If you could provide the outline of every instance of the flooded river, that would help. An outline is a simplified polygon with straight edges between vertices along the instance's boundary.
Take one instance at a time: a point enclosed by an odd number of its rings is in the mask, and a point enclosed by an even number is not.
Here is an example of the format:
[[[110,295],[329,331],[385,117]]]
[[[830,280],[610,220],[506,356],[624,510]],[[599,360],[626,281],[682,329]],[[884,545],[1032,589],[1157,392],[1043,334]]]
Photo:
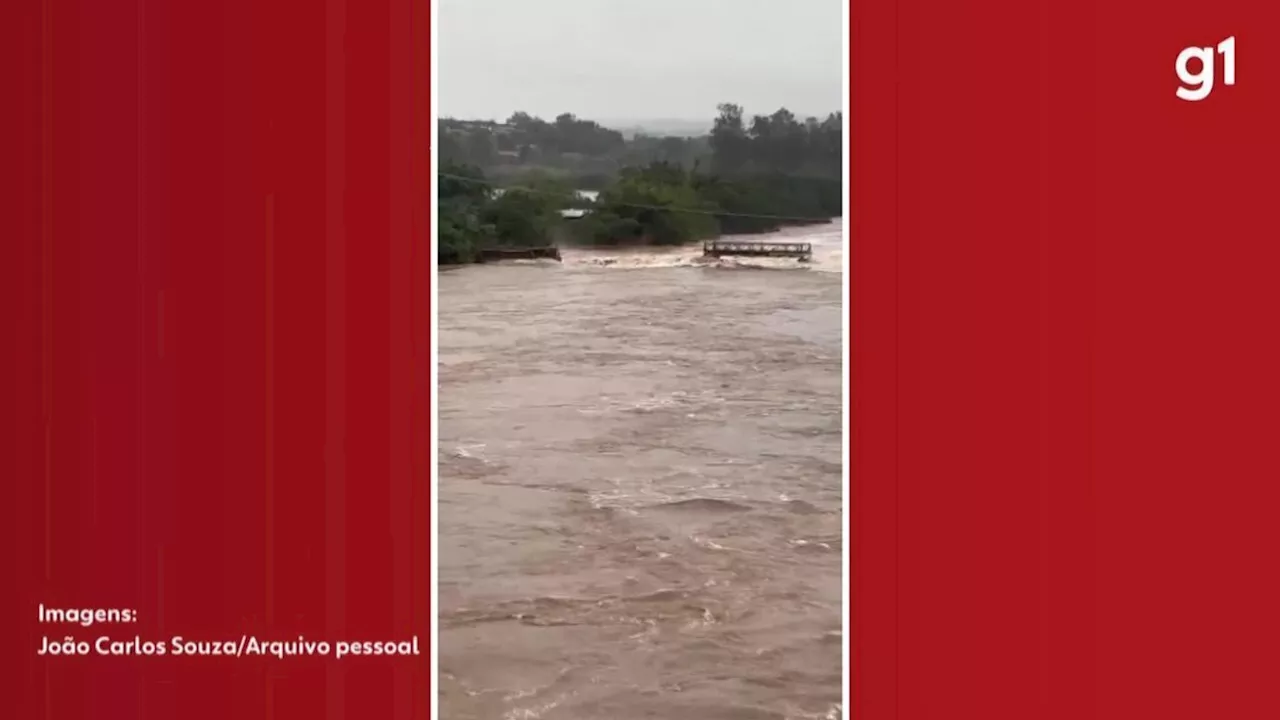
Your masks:
[[[628,252],[566,251],[563,263],[496,264],[439,274],[439,699],[441,716],[450,720],[812,719],[841,717],[842,627],[842,251],[838,223],[750,238],[814,242],[814,261],[737,259],[704,263],[699,249]]]

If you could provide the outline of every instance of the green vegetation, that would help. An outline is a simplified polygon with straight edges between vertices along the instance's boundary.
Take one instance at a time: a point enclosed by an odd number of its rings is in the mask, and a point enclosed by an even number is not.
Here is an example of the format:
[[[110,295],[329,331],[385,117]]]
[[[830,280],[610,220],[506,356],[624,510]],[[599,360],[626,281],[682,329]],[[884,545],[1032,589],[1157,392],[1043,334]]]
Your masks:
[[[616,182],[601,192],[591,214],[574,223],[570,237],[580,243],[602,245],[655,244],[672,245],[712,236],[720,231],[713,213],[719,209],[700,195],[695,184],[695,175],[678,166],[666,163],[655,163],[643,168],[625,168]]]
[[[438,255],[440,264],[473,263],[482,247],[527,247],[571,243],[597,245],[680,244],[726,233],[757,233],[838,216],[842,208],[842,116],[838,113],[801,122],[786,109],[745,122],[742,107],[724,104],[709,134],[701,137],[624,137],[621,133],[564,113],[552,123],[517,112],[506,122],[440,120],[439,239]],[[594,203],[575,196],[575,189],[600,191]],[[582,218],[561,215],[567,209],[589,210]]]
[[[438,260],[440,264],[457,264],[475,262],[482,247],[534,247],[548,244],[562,221],[560,211],[573,205],[573,193],[555,182],[533,180],[526,188],[511,189],[496,193],[478,168],[442,162],[438,182],[439,206],[439,235]]]

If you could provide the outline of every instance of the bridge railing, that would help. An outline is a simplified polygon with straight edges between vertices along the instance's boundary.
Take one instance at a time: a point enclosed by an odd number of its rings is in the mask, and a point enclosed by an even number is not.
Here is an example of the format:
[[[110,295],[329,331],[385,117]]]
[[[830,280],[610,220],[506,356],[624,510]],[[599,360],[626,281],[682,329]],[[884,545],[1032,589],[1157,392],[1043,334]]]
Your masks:
[[[704,242],[704,254],[744,254],[807,255],[812,254],[812,245],[808,243],[752,242],[713,240]]]
[[[558,246],[546,246],[544,247],[525,247],[521,248],[499,247],[481,248],[478,254],[481,261],[521,259],[547,259],[562,260]]]

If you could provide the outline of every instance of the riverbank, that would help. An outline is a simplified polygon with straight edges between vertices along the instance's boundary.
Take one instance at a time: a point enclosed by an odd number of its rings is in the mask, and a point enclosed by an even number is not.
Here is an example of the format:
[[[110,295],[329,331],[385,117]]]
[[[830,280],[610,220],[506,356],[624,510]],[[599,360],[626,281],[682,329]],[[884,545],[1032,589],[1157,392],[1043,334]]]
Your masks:
[[[675,246],[733,235],[759,235],[793,227],[805,227],[826,224],[843,210],[843,186],[837,181],[773,174],[720,176],[660,163],[641,168],[625,168],[617,181],[600,192],[593,201],[584,201],[581,191],[552,184],[495,192],[477,168],[448,166],[441,168],[438,261],[441,265],[477,262],[493,247],[517,250],[550,247],[614,248]]]

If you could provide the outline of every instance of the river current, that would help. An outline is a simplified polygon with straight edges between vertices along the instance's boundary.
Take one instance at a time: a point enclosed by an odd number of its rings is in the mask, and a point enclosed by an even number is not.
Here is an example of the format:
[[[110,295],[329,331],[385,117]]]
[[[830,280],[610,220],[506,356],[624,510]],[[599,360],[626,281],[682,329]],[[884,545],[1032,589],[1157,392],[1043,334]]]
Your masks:
[[[700,248],[627,251],[565,250],[564,263],[518,262],[466,267],[439,275],[439,699],[441,716],[450,720],[821,719],[841,717],[842,637],[842,235],[839,222],[749,238],[814,243],[814,261],[734,259],[703,261]]]

